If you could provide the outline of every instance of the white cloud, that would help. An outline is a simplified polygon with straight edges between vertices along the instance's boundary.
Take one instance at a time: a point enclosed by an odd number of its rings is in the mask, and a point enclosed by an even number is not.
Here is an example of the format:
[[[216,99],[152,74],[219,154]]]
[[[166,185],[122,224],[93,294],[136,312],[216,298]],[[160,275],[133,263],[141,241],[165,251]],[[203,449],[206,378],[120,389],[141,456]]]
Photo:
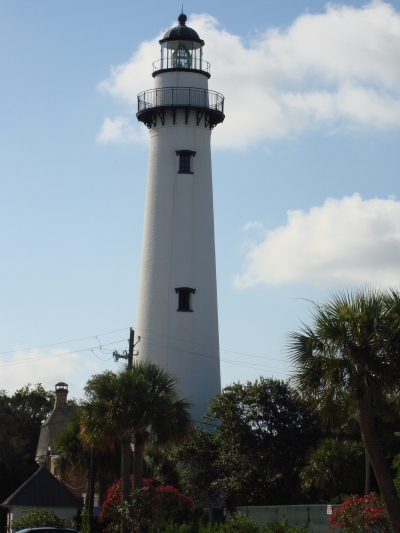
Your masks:
[[[250,221],[243,227],[244,231],[255,230],[259,230],[259,231],[263,229],[263,224],[259,222],[254,222]]]
[[[104,121],[100,132],[97,137],[97,141],[100,143],[115,142],[131,143],[132,142],[145,142],[145,137],[142,132],[139,131],[132,125],[127,117],[118,116],[112,120],[107,117]]]
[[[316,285],[359,284],[398,285],[400,280],[400,201],[379,199],[363,200],[359,194],[341,199],[328,199],[322,207],[312,207],[309,212],[299,211],[289,211],[286,225],[269,232],[262,239],[262,243],[253,243],[246,255],[246,263],[243,274],[235,279],[236,286],[240,288],[252,287],[258,284],[280,285],[285,283],[306,282]]]
[[[220,146],[243,148],[266,139],[274,139],[300,133],[309,129],[346,127],[354,129],[382,129],[400,126],[400,15],[391,4],[376,0],[361,8],[341,5],[328,5],[324,14],[302,14],[288,28],[272,28],[258,35],[249,43],[222,28],[216,19],[206,14],[192,16],[188,22],[206,42],[205,57],[212,63],[210,87],[226,96],[226,124],[213,130],[214,143]],[[129,117],[136,112],[136,95],[141,91],[152,87],[151,63],[159,57],[159,34],[156,39],[142,43],[127,63],[114,67],[109,78],[100,84],[99,88],[128,106],[127,111]],[[102,140],[139,140],[142,136],[122,126],[114,136],[104,134]],[[132,128],[137,133],[144,126],[136,124]]]
[[[53,350],[49,353],[45,353],[37,349],[23,350],[14,352],[11,357],[7,357],[3,356],[0,360],[1,378],[1,388],[11,393],[29,383],[33,384],[40,383],[48,390],[54,390],[55,384],[61,381],[66,382],[70,385],[71,396],[82,396],[82,384],[80,381],[88,367],[87,362],[68,349],[61,349]]]

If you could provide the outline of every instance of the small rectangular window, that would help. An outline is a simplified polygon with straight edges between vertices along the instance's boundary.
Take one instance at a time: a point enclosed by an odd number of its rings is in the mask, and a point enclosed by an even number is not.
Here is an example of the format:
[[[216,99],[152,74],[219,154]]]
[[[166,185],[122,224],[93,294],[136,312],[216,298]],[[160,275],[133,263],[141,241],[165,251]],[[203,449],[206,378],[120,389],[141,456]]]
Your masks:
[[[189,174],[193,174],[192,165],[192,159],[196,154],[196,152],[189,150],[177,150],[175,155],[179,156],[179,168],[178,173]]]
[[[180,154],[179,169],[179,173],[191,173],[190,162],[191,155],[186,155]]]
[[[178,307],[177,311],[192,312],[191,305],[191,294],[194,294],[196,290],[188,287],[179,287],[181,288],[176,288],[175,291],[178,295]]]

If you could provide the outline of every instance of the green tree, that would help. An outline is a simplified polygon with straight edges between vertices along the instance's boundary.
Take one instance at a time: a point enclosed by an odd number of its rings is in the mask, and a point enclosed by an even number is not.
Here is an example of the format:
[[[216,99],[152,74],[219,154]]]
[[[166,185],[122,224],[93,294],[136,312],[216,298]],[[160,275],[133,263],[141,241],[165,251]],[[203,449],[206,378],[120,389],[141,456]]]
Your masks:
[[[134,444],[133,489],[141,488],[145,445],[150,442],[154,446],[161,446],[182,441],[189,433],[191,427],[190,404],[179,398],[176,386],[176,378],[152,362],[139,362],[132,369],[126,368],[118,373],[108,371],[90,379],[85,388],[87,399],[83,404],[82,429],[82,436],[88,443],[95,443],[102,439],[112,447],[117,443],[121,444],[122,464],[122,500],[127,501],[130,490],[131,452],[131,445]]]
[[[261,378],[253,383],[236,383],[225,388],[222,394],[215,397],[210,403],[210,422],[217,426],[214,433],[199,432],[194,441],[186,443],[179,455],[185,464],[185,489],[192,497],[202,499],[199,488],[209,486],[208,496],[212,501],[218,494],[218,490],[224,491],[229,505],[268,505],[297,503],[301,497],[299,478],[299,473],[304,465],[304,456],[309,447],[324,434],[323,426],[317,417],[308,410],[307,406],[298,401],[287,383],[273,379]],[[224,499],[224,493],[220,492],[219,496]]]
[[[220,482],[223,481],[222,471],[217,463],[219,455],[219,446],[216,437],[216,433],[203,430],[196,429],[188,440],[175,450],[176,456],[183,466],[181,474],[181,485],[185,493],[189,494],[195,502],[197,507],[212,507],[220,504],[220,496],[224,497],[223,488]]]
[[[95,483],[98,482],[99,500],[100,506],[105,498],[106,487],[119,477],[120,461],[120,455],[117,450],[112,450],[102,441],[96,442],[93,446],[89,446],[82,440],[81,429],[82,408],[78,408],[71,416],[66,430],[58,435],[55,440],[55,448],[57,452],[56,467],[58,472],[62,474],[66,474],[71,471],[76,471],[87,475],[88,479],[88,496],[86,499],[86,506],[90,521],[92,521],[94,503]]]
[[[164,485],[171,485],[180,490],[180,482],[181,476],[177,458],[174,456],[173,449],[152,448],[150,446],[146,448],[144,460],[144,473],[143,477],[151,479],[157,483]]]
[[[342,495],[347,495],[361,492],[363,487],[364,448],[361,442],[350,441],[331,437],[322,440],[316,447],[312,447],[307,454],[306,459],[306,465],[300,473],[301,484],[304,491],[319,501],[330,502]]]
[[[4,390],[0,391],[0,503],[4,500],[36,471],[35,455],[37,447],[41,425],[53,409],[54,399],[54,392],[45,390],[41,384],[33,386],[29,384],[10,395]],[[0,508],[0,521],[5,525],[5,511]]]
[[[400,501],[396,493],[390,469],[376,431],[375,425],[378,416],[388,416],[391,410],[398,416],[398,403],[400,388],[400,294],[394,291],[383,291],[366,289],[353,292],[340,292],[333,294],[326,303],[314,307],[311,326],[303,325],[300,331],[291,333],[288,351],[295,370],[293,378],[300,394],[309,400],[314,408],[327,422],[335,423],[351,405],[356,413],[364,444],[369,456],[383,498],[386,504],[393,533],[400,533]]]

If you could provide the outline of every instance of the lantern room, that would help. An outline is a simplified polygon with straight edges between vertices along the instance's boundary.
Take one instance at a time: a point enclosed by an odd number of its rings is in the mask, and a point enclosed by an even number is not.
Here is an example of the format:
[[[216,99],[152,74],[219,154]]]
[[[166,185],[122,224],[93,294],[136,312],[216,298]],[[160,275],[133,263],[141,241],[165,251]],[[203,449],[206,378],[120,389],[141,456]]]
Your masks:
[[[161,59],[153,63],[153,77],[164,70],[182,70],[191,69],[202,73],[209,77],[210,64],[202,59],[204,42],[199,36],[196,31],[186,25],[187,16],[183,13],[178,16],[179,25],[169,30],[159,42],[161,45]]]

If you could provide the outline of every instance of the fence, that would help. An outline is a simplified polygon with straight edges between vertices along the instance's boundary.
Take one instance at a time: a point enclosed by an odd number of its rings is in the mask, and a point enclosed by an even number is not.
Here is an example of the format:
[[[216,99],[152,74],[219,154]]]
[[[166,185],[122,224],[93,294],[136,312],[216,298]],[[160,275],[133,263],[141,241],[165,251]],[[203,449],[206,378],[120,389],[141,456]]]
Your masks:
[[[311,533],[326,533],[329,526],[329,522],[328,505],[301,505],[279,506],[253,506],[228,508],[227,512],[231,514],[236,512],[240,512],[250,518],[261,528],[265,526],[269,523],[280,523],[285,517],[289,525],[300,527],[305,525],[309,529]],[[205,514],[212,520],[219,520],[222,516],[222,509],[210,509],[204,509]],[[333,510],[340,507],[340,505],[333,505],[329,507]]]

